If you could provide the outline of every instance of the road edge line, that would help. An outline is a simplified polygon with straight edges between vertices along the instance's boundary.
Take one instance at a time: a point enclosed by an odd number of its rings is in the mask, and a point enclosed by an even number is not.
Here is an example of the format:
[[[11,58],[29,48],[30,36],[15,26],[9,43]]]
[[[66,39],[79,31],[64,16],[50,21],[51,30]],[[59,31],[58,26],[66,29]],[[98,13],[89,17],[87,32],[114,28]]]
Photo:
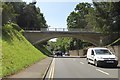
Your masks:
[[[45,80],[47,74],[53,61],[53,57],[52,59],[49,64],[49,65],[45,71],[43,75],[42,80]]]
[[[51,78],[53,79],[54,78],[55,66],[55,59],[54,57],[53,67],[52,74]]]

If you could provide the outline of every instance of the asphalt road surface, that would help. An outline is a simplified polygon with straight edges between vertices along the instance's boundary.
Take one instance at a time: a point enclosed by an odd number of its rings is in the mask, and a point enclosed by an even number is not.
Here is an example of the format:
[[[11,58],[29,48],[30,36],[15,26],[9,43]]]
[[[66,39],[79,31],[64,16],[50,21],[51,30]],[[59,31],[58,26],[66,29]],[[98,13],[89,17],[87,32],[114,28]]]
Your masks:
[[[54,58],[50,68],[47,74],[46,79],[52,78],[56,79],[67,78],[76,78],[84,80],[82,79],[87,78],[87,79],[91,78],[94,78],[96,80],[98,78],[106,78],[105,80],[108,78],[108,80],[113,80],[111,79],[116,80],[113,78],[118,78],[120,74],[119,75],[119,71],[120,67],[119,66],[116,68],[109,68],[95,67],[94,65],[88,64],[87,63],[86,58]],[[120,79],[115,79],[118,80]]]

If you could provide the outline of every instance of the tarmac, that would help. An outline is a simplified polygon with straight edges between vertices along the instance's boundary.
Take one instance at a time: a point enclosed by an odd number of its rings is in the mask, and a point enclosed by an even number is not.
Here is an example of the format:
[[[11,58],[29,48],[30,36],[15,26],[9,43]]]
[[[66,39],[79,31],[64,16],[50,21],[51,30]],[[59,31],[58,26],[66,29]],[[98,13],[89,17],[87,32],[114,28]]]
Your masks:
[[[14,79],[17,78],[17,79],[22,78],[28,78],[28,79],[32,78],[43,79],[47,72],[47,70],[48,70],[50,65],[52,61],[52,57],[48,57],[38,62],[23,70],[18,73],[7,77],[7,78],[11,79],[9,78],[13,79],[14,77]]]

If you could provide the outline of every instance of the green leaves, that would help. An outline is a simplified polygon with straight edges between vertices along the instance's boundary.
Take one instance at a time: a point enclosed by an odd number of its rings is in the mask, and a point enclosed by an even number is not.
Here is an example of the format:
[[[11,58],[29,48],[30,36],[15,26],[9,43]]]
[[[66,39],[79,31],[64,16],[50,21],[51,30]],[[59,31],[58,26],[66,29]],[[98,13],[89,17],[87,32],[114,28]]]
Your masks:
[[[87,21],[85,20],[85,16],[89,13],[89,9],[91,9],[91,4],[87,3],[80,3],[76,6],[75,11],[71,12],[67,19],[67,24],[68,28],[87,28]]]
[[[46,23],[46,21],[43,14],[40,12],[40,8],[36,7],[35,4],[36,3],[31,3],[27,4],[24,2],[3,2],[2,7],[3,8],[2,15],[3,15],[2,20],[2,25],[3,25],[9,22],[13,22],[18,24],[21,28],[26,29],[24,28],[33,29],[37,29],[44,28],[48,27]]]
[[[14,21],[15,16],[16,18],[15,12],[11,3],[7,2],[9,3],[3,3],[2,6],[2,25],[6,24],[6,23]]]
[[[82,28],[90,30],[92,30],[104,33],[120,32],[120,26],[119,28],[120,22],[120,2],[93,2],[93,5],[88,3],[81,3],[77,4],[76,9],[75,7],[75,11],[71,12],[67,19],[67,22],[68,28]]]

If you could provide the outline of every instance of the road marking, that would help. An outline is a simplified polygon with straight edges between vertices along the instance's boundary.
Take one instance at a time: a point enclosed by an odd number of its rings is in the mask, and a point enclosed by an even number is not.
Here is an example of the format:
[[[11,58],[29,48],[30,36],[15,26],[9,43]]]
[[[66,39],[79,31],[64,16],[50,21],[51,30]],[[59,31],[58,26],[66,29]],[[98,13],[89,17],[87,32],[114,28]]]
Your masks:
[[[55,59],[54,57],[50,68],[50,72],[48,78],[50,80],[52,80],[54,76],[55,63]]]
[[[103,73],[107,75],[108,75],[110,74],[106,72],[99,69],[95,69],[98,71]]]
[[[79,63],[83,64],[85,63],[81,62]]]
[[[53,65],[53,69],[51,78],[53,79],[54,78],[54,74],[55,64],[55,59],[54,57]]]
[[[51,63],[50,72],[48,78],[49,79],[50,79],[52,72],[52,65]]]

